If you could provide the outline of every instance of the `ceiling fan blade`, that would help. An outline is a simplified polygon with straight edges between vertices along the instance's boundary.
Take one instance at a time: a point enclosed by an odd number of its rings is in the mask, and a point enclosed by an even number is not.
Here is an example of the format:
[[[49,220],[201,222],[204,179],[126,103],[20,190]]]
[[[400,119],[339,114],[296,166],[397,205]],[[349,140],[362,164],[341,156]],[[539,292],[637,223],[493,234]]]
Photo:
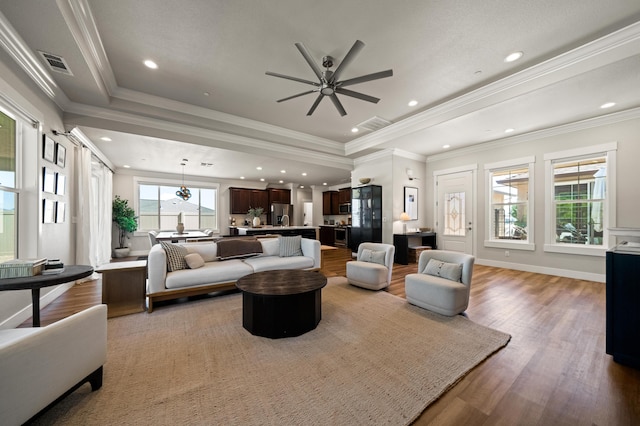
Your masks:
[[[357,92],[342,88],[336,88],[335,92],[341,94],[374,103],[378,103],[380,99],[378,98],[367,95]]]
[[[295,77],[285,75],[268,71],[264,73],[267,75],[281,78],[295,81],[316,86],[320,86],[318,82],[314,82],[307,80]]]
[[[281,102],[285,101],[298,97],[317,92],[317,90],[311,90],[309,91],[308,91],[294,95],[284,98],[277,100],[278,103]]]
[[[308,111],[307,116],[311,116],[317,107],[324,96],[321,92],[318,97],[316,99],[310,110]]]
[[[352,61],[359,52],[363,49],[365,45],[361,40],[356,40],[356,41],[349,51],[345,56],[336,70],[333,75],[332,81],[338,81],[339,76],[344,70]]]
[[[340,87],[357,84],[378,79],[389,77],[393,76],[393,72],[390,68],[390,70],[383,71],[370,74],[346,80],[336,83]]]
[[[338,110],[341,116],[343,116],[347,115],[347,114],[344,108],[335,94],[335,93],[330,96],[330,97],[334,105]]]
[[[315,61],[313,59],[307,50],[305,46],[301,43],[295,43],[295,45],[303,56],[314,72],[317,77],[318,77],[319,81],[322,81],[322,71]]]

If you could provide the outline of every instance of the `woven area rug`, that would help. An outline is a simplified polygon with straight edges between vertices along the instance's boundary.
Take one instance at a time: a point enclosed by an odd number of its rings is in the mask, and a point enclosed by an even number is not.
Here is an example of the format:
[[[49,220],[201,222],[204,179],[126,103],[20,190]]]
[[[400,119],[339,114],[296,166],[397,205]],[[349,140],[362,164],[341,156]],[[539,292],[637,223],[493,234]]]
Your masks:
[[[510,335],[476,324],[463,316],[443,317],[410,305],[403,299],[384,292],[374,292],[350,286],[343,277],[331,278],[322,295],[322,320],[316,329],[299,337],[273,340],[254,336],[242,328],[242,301],[239,293],[162,307],[150,313],[108,319],[108,360],[105,366],[103,387],[94,393],[85,385],[56,405],[37,420],[36,424],[135,425],[217,424],[232,425],[304,425],[409,424],[429,405],[479,363],[508,343]]]

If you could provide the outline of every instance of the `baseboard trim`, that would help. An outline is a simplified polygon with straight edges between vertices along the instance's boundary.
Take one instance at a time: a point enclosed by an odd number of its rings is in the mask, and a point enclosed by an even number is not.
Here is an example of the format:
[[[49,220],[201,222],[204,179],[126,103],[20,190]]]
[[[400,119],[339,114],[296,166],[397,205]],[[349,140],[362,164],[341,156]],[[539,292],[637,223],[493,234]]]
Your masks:
[[[16,328],[27,320],[32,317],[32,304],[30,303],[13,315],[0,323],[0,329],[5,329]],[[73,286],[74,282],[57,285],[53,290],[49,292],[40,298],[40,309],[42,309]]]
[[[604,274],[589,273],[587,272],[546,267],[498,261],[477,258],[475,263],[481,265],[517,270],[526,272],[530,272],[564,277],[591,281],[605,283],[606,281],[606,275]]]

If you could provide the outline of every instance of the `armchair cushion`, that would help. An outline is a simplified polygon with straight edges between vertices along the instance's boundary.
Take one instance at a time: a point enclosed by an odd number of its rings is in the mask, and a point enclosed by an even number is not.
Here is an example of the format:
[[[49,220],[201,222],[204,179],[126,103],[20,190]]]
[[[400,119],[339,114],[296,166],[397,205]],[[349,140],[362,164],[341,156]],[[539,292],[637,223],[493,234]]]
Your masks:
[[[430,259],[427,264],[425,271],[426,274],[443,278],[454,281],[459,282],[461,281],[462,271],[462,265],[460,264],[444,262],[439,260],[434,259]]]
[[[280,257],[286,257],[301,256],[303,255],[301,247],[301,238],[302,238],[299,234],[298,236],[282,237],[284,236],[279,237],[280,241],[280,251],[279,253]]]
[[[367,249],[363,249],[361,253],[360,261],[375,263],[385,266],[385,257],[386,251],[379,251]]]

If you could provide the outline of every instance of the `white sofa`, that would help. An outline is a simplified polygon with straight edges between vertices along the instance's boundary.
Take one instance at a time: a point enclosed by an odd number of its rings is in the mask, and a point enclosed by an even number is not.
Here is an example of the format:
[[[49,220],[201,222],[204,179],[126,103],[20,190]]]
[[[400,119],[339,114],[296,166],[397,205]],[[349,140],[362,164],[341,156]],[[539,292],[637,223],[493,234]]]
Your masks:
[[[56,401],[70,393],[85,382],[90,382],[93,391],[99,389],[102,384],[103,365],[106,361],[107,353],[107,305],[97,305],[44,327],[6,329],[0,330],[0,423],[4,425],[18,425],[22,424]]]
[[[318,270],[321,266],[320,242],[316,240],[301,238],[300,243],[303,256],[280,257],[280,244],[281,238],[257,238],[262,246],[262,253],[257,256],[241,259],[218,260],[217,242],[193,243],[187,243],[177,244],[187,249],[187,253],[198,253],[205,262],[204,266],[194,269],[184,269],[171,272],[167,272],[167,255],[161,244],[154,245],[149,252],[148,261],[148,283],[147,287],[148,305],[148,313],[152,312],[154,302],[208,293],[221,290],[233,289],[237,280],[251,273],[270,270],[293,269]]]

